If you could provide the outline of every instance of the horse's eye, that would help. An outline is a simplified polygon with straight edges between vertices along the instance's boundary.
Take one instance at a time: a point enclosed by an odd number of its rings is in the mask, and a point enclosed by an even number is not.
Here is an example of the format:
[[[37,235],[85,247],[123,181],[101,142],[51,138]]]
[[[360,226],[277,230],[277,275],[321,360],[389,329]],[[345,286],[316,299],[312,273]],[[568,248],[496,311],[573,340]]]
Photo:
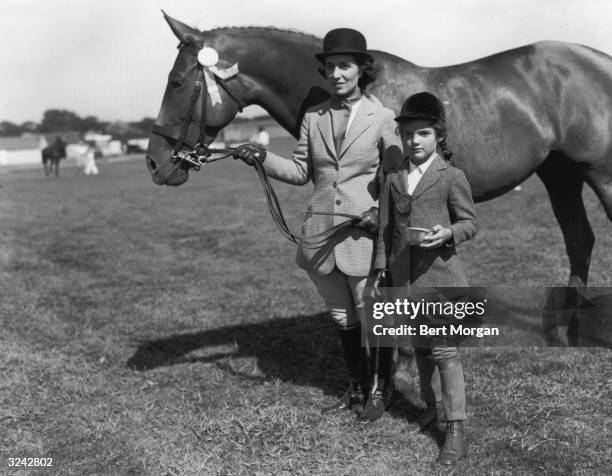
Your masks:
[[[181,86],[184,83],[185,79],[179,76],[175,75],[171,73],[169,77],[169,85],[173,88],[177,88]]]

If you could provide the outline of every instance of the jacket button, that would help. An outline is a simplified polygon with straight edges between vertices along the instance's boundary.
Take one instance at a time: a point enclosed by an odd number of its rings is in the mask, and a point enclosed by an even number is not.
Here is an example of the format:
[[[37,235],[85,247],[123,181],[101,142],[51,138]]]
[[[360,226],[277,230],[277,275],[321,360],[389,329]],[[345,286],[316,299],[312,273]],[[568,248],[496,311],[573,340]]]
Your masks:
[[[336,200],[335,203],[336,205],[340,205],[341,204],[341,200]]]

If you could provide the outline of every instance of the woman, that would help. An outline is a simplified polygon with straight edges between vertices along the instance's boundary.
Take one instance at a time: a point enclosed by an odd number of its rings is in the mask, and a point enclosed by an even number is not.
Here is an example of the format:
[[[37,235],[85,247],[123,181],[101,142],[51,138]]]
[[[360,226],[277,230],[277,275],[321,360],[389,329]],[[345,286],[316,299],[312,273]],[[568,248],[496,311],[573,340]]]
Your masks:
[[[427,92],[411,95],[403,104],[400,116],[396,118],[406,158],[402,167],[387,175],[380,199],[380,223],[375,266],[380,274],[388,267],[394,288],[406,297],[428,288],[452,288],[439,291],[452,300],[464,293],[467,286],[467,281],[456,251],[456,245],[472,238],[478,230],[470,186],[463,172],[448,163],[450,156],[446,144],[446,126],[444,106],[438,98]],[[441,337],[417,336],[413,341],[423,400],[427,403],[429,413],[435,421],[436,404],[432,381],[436,367],[439,372],[443,404],[447,422],[445,443],[436,461],[449,466],[465,456],[464,421],[466,417],[465,388],[462,366],[458,356],[457,341],[452,337]],[[447,324],[434,317],[424,316],[431,326]],[[419,239],[411,228],[429,229],[429,233]]]
[[[361,216],[361,221],[328,244],[315,249],[299,247],[297,257],[298,265],[306,271],[323,299],[339,331],[346,365],[350,379],[349,388],[333,409],[351,409],[362,411],[361,418],[371,421],[379,418],[384,411],[383,397],[389,396],[391,387],[391,348],[379,351],[378,388],[372,388],[368,361],[361,344],[361,326],[364,310],[363,293],[372,271],[377,213],[377,201],[382,179],[382,162],[392,165],[401,163],[401,143],[397,137],[393,111],[383,107],[379,100],[364,90],[373,80],[373,58],[367,51],[365,37],[355,29],[341,28],[330,31],[324,38],[323,51],[315,55],[322,65],[321,71],[333,92],[330,99],[307,110],[301,124],[300,135],[292,160],[287,160],[252,144],[245,144],[237,149],[234,156],[252,165],[254,160],[262,162],[269,176],[291,184],[304,185],[310,181],[314,182],[314,193],[308,205],[302,231],[305,236],[314,236],[348,219],[344,217],[317,213],[344,213]],[[361,406],[368,402],[364,412]]]

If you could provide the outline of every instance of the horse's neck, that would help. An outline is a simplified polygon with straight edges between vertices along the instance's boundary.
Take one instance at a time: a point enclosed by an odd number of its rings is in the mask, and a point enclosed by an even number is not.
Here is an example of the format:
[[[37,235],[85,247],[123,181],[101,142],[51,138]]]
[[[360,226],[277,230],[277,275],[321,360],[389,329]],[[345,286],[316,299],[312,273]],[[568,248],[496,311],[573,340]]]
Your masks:
[[[246,105],[258,105],[262,107],[287,130],[297,137],[301,120],[308,102],[317,102],[317,98],[324,100],[326,93],[322,91],[312,99],[312,90],[326,90],[326,83],[317,70],[320,65],[313,55],[321,49],[321,39],[295,32],[268,28],[236,28],[217,31],[217,42],[227,53],[228,59],[238,62],[241,81],[245,84],[242,99]]]
[[[321,66],[314,56],[322,47],[321,40],[312,36],[295,32],[270,28],[231,28],[214,31],[217,47],[227,59],[239,63],[240,77],[243,84],[242,99],[246,105],[256,104],[262,107],[282,126],[297,138],[301,121],[307,108],[329,98],[328,86],[318,70]],[[420,68],[398,57],[378,51],[375,55],[376,66],[381,75],[372,90],[385,106],[398,111],[401,103],[405,98],[403,93],[411,93],[426,89],[424,79],[427,74],[427,68]]]
[[[404,100],[410,95],[422,91],[430,91],[432,87],[432,74],[435,70],[415,65],[399,57],[383,52],[373,52],[377,72],[376,74],[377,80],[372,84],[371,92],[387,107],[398,113]]]

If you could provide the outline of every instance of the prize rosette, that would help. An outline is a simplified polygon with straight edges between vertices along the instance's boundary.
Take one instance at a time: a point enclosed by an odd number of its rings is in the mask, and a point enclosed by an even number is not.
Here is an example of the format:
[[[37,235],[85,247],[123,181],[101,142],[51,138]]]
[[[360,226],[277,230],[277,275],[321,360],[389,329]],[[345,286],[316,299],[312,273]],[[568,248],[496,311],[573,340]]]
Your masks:
[[[412,204],[412,196],[408,194],[404,194],[399,197],[396,201],[395,206],[396,210],[402,215],[408,216],[411,212]]]

